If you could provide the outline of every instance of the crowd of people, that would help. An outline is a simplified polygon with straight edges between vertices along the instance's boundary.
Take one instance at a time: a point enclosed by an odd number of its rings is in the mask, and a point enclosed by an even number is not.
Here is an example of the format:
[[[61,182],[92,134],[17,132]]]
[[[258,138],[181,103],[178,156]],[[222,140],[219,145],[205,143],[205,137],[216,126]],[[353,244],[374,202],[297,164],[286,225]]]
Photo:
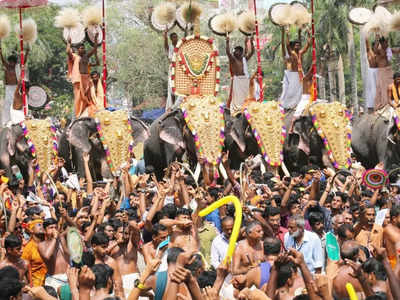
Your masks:
[[[363,168],[356,163],[350,173],[338,173],[312,165],[304,167],[300,173],[292,173],[290,177],[280,177],[259,168],[252,157],[247,160],[241,181],[239,172],[230,169],[228,155],[224,154],[222,161],[228,178],[214,176],[210,166],[202,162],[202,174],[198,184],[177,162],[170,165],[163,179],[158,181],[148,168],[145,173],[139,175],[130,163],[124,166],[119,177],[109,182],[93,182],[89,167],[89,155],[84,155],[85,177],[79,179],[79,187],[68,184],[71,175],[66,176],[62,159],[50,170],[40,176],[34,172],[35,160],[30,164],[29,179],[25,182],[20,173],[6,179],[2,170],[0,193],[2,207],[1,216],[0,299],[148,299],[317,299],[351,299],[345,286],[349,282],[354,288],[358,299],[400,299],[400,266],[398,258],[400,247],[400,184],[396,183],[380,189],[373,190],[362,184]],[[232,260],[226,258],[236,216],[234,205],[226,205],[201,218],[198,212],[226,195],[236,195],[240,200],[243,211],[241,227]],[[340,259],[331,258],[332,236],[337,240]],[[79,234],[81,243],[70,244],[71,227]]]

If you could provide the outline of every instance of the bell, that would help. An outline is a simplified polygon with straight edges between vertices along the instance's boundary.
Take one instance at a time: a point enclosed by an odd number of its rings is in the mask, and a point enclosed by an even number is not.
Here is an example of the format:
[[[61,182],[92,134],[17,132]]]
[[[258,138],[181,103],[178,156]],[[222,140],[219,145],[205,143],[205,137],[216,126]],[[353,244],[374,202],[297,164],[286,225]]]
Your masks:
[[[194,109],[196,105],[194,104],[196,103],[191,102],[189,105],[189,109]]]
[[[323,109],[319,114],[320,118],[325,118],[326,117],[326,113]]]
[[[271,124],[272,126],[272,119],[268,116],[266,120],[266,125],[270,126]]]
[[[338,114],[339,116],[343,116],[344,115],[344,111],[343,110],[339,110]]]
[[[210,100],[210,104],[215,104],[216,102],[214,97],[213,96]]]
[[[117,133],[117,137],[120,138],[122,137],[122,133],[121,130],[118,130]]]
[[[271,106],[274,110],[275,109],[277,108],[277,103],[275,102],[273,102]]]
[[[109,118],[105,118],[104,124],[106,125],[110,125],[111,123],[111,122]]]
[[[252,110],[253,113],[257,113],[259,110],[259,108],[257,107],[253,107]]]
[[[32,122],[31,127],[33,128],[31,129],[36,129],[37,127],[36,123]]]
[[[333,123],[333,124],[335,128],[339,128],[339,124],[336,122]]]

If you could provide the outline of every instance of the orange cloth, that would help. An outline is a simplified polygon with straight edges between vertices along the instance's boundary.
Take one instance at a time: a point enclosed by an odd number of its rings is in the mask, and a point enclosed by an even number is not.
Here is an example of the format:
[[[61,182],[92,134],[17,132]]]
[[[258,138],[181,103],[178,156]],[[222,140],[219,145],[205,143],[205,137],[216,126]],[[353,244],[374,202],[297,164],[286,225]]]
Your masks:
[[[367,247],[368,248],[372,248],[371,245],[373,245],[378,248],[382,247],[383,243],[383,229],[380,225],[374,224],[372,229],[373,230],[369,231],[362,229],[355,239],[358,242],[363,246]]]
[[[29,222],[28,227],[30,231],[32,231],[34,226],[37,224],[42,223],[43,223],[43,220],[41,219],[34,219],[36,220],[31,220],[33,221]]]
[[[399,103],[400,87],[396,88],[395,84],[392,84],[392,97],[396,105],[400,104]]]
[[[73,85],[74,99],[75,115],[78,119],[87,109],[87,115],[93,118],[96,108],[91,96],[90,89],[92,84],[89,74],[81,74],[79,67],[81,57],[79,55],[72,53],[72,59],[68,59],[68,77],[71,81]]]
[[[40,286],[44,285],[47,272],[47,268],[44,262],[39,253],[38,249],[38,245],[32,238],[24,248],[21,258],[26,260],[29,262],[31,269],[31,273],[30,277],[32,278],[32,283],[33,287]]]
[[[394,270],[397,263],[397,257],[395,256],[389,256],[388,259],[390,263],[393,270]]]
[[[103,110],[104,108],[104,92],[102,83],[100,79],[99,79],[96,86],[95,86],[94,82],[91,86],[91,90],[90,88],[91,94],[91,96],[96,106],[97,110]]]

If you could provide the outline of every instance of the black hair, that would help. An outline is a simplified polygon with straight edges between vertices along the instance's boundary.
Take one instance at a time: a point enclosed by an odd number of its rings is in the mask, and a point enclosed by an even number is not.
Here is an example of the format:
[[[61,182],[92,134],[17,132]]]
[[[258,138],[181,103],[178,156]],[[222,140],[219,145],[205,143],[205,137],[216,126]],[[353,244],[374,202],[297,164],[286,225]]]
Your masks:
[[[176,216],[183,215],[185,215],[191,217],[192,211],[191,209],[185,208],[178,208],[176,214]]]
[[[283,287],[292,276],[293,272],[293,265],[290,263],[283,265],[279,268],[278,272],[277,283],[277,288]]]
[[[90,75],[92,76],[96,74],[99,75],[99,72],[95,70],[91,72]]]
[[[20,276],[18,271],[15,267],[11,266],[6,266],[0,269],[0,281],[2,281],[8,278],[17,279],[18,281]]]
[[[242,52],[242,54],[244,50],[242,46],[238,46],[234,47],[235,52],[237,50],[238,50]]]
[[[210,187],[208,190],[209,195],[215,200],[218,200],[219,193],[219,189],[215,187]]]
[[[172,263],[176,263],[177,259],[180,254],[184,252],[184,250],[180,248],[176,247],[171,247],[173,248],[168,249],[167,262],[168,264]]]
[[[294,300],[310,300],[310,298],[308,294],[300,294],[302,295],[297,295],[297,296],[292,299]]]
[[[82,262],[81,260],[82,265],[87,265],[88,267],[92,267],[94,265],[95,261],[95,257],[93,253],[94,252],[88,251],[84,251],[82,254]]]
[[[29,217],[32,217],[34,215],[40,215],[42,211],[42,209],[38,206],[37,205],[35,206],[30,207],[25,210],[25,214]]]
[[[308,220],[310,224],[311,228],[312,227],[317,223],[324,223],[324,216],[322,212],[318,211],[311,211],[308,216]]]
[[[185,266],[186,269],[190,270],[193,276],[195,276],[196,272],[203,266],[203,263],[202,258],[200,254],[194,254],[194,259],[192,263]]]
[[[276,238],[269,237],[265,239],[263,244],[264,252],[265,255],[277,255],[280,253],[281,249],[281,242],[280,240]]]
[[[47,293],[48,294],[53,297],[57,299],[58,299],[58,295],[57,292],[54,287],[46,285],[43,286],[43,287]]]
[[[154,237],[158,235],[159,233],[159,232],[163,231],[167,231],[167,227],[161,224],[157,223],[152,226],[152,236]]]
[[[234,221],[234,219],[230,216],[226,216],[222,218],[221,221],[221,225],[226,222],[229,221]]]
[[[400,215],[400,205],[396,205],[392,206],[392,207],[390,211],[390,216],[391,218],[396,217]]]
[[[387,294],[383,292],[379,292],[381,291],[377,292],[373,295],[367,297],[365,300],[387,300]]]
[[[18,57],[15,55],[11,55],[7,57],[8,62],[12,62],[17,63],[18,61]]]
[[[399,78],[400,76],[400,72],[396,72],[395,74],[394,72],[393,79]]]
[[[352,245],[348,247],[345,249],[343,249],[343,244],[340,250],[340,252],[342,259],[346,259],[353,260],[353,262],[359,253],[359,249],[360,249],[358,245],[352,244]]]
[[[91,244],[94,245],[104,245],[109,243],[109,239],[105,234],[104,232],[96,232],[93,236],[91,240]]]
[[[114,270],[106,264],[96,264],[91,267],[91,269],[95,276],[95,286],[96,290],[104,288],[108,287],[107,286],[108,280],[113,276]]]
[[[174,36],[178,36],[176,32],[172,32],[172,34],[171,32],[169,36],[170,36],[171,39],[173,35]]]
[[[46,218],[43,223],[43,227],[46,229],[48,226],[52,225],[57,224],[57,220],[56,220],[53,218]]]
[[[271,206],[267,208],[267,215],[268,217],[275,216],[279,214],[280,216],[280,209],[277,207]]]
[[[298,205],[299,203],[298,199],[293,199],[293,198],[289,200],[287,204],[288,211],[289,210],[291,210],[293,206]]]
[[[339,227],[337,231],[338,237],[342,239],[345,239],[346,237],[346,232],[349,231],[353,233],[354,231],[352,230],[354,230],[352,225],[346,223],[339,226]]]
[[[17,235],[11,234],[5,238],[4,245],[5,249],[9,248],[13,248],[20,247],[22,245],[22,241],[21,240]]]
[[[175,218],[177,214],[177,209],[175,205],[171,203],[169,203],[163,207],[161,211],[170,219],[175,219]]]
[[[8,278],[3,278],[0,282],[0,286],[1,294],[0,299],[3,300],[9,300],[11,296],[12,297],[17,297],[24,285],[20,280],[13,278]]]
[[[213,286],[215,282],[217,275],[215,270],[207,270],[209,271],[204,271],[198,276],[197,281],[199,285],[200,288],[202,289],[209,286]]]
[[[198,187],[197,186],[195,182],[195,181],[192,176],[189,176],[185,177],[184,181],[185,185],[190,186],[192,186],[194,188]]]
[[[97,231],[98,232],[104,232],[106,227],[109,226],[114,227],[108,222],[105,222],[101,223],[99,226],[98,224]]]
[[[383,264],[374,258],[370,258],[362,264],[362,268],[364,272],[369,273],[374,273],[377,279],[378,280],[382,281],[386,281],[387,275],[384,267]]]
[[[86,221],[82,224],[81,228],[82,226],[82,232],[86,232],[84,231],[91,226],[91,222],[87,221]]]

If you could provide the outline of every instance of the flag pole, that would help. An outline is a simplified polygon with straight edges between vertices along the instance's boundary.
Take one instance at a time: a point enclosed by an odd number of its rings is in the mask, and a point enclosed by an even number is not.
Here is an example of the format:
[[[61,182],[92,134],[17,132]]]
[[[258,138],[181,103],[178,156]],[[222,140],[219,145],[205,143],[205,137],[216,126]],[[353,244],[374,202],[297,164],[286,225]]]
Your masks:
[[[21,68],[20,73],[20,78],[22,85],[22,95],[23,105],[24,115],[25,117],[28,113],[28,109],[26,95],[25,76],[24,56],[23,38],[22,25],[22,7],[19,7],[19,14],[20,38],[20,64]]]
[[[259,27],[258,23],[257,14],[256,0],[254,0],[254,11],[255,19],[256,39],[256,45],[257,57],[257,61],[258,69],[257,67],[259,85],[260,87],[260,97],[259,99],[255,99],[261,102],[264,100],[264,94],[262,81],[262,77],[261,58],[260,46],[259,33]]]
[[[316,50],[315,31],[314,10],[314,0],[311,0],[311,4],[312,24],[312,71],[313,75],[312,82],[312,92],[313,90],[312,97],[312,101],[316,101],[318,92],[317,87],[317,71],[316,54]]]

